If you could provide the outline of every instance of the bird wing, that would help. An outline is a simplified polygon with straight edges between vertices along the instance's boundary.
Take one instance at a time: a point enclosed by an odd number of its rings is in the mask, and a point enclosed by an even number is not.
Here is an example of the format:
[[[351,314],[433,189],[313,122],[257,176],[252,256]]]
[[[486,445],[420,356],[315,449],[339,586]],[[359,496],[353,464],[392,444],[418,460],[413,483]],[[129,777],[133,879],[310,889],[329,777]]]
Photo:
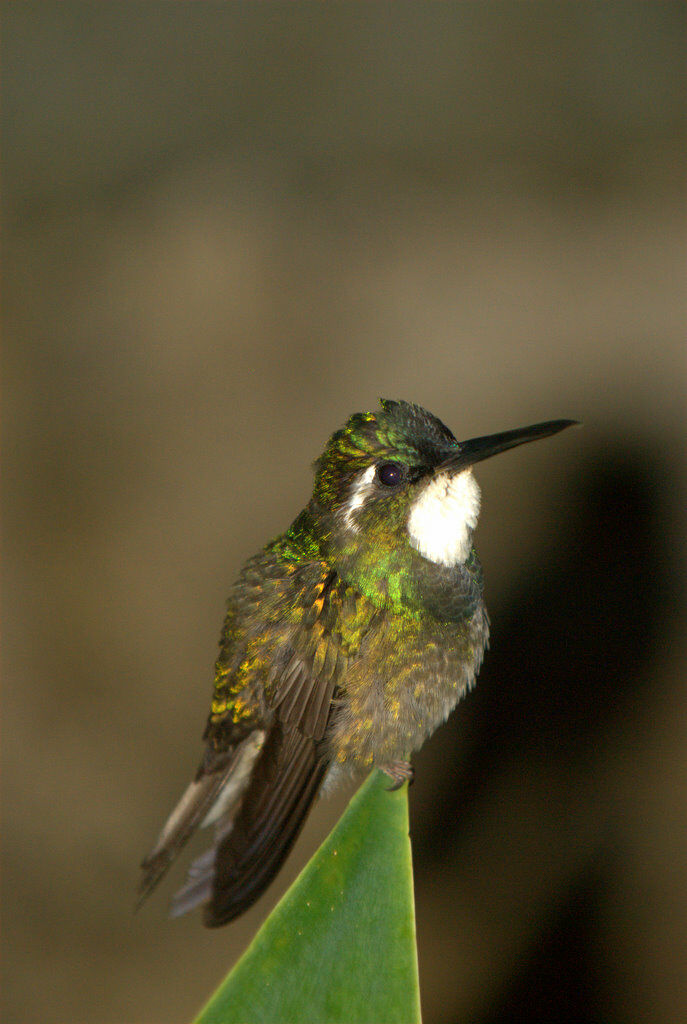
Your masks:
[[[279,723],[270,730],[262,753],[256,764],[244,799],[228,833],[220,836],[211,865],[207,864],[204,885],[196,889],[194,904],[205,902],[204,923],[211,927],[222,925],[237,917],[253,904],[276,875],[297,837],[328,769],[327,761],[318,756],[317,747],[312,739],[286,729]],[[187,894],[175,897],[173,913],[186,910]]]
[[[324,563],[309,563],[307,569],[265,561],[267,552],[247,564],[225,623],[217,666],[213,704],[205,735],[208,745],[202,766],[165,826],[152,852],[143,863],[142,899],[153,889],[187,840],[201,824],[215,823],[215,845],[192,864],[186,883],[173,900],[172,915],[181,914],[203,902],[206,925],[226,924],[255,901],[277,872],[295,840],[327,771],[326,736],[336,688],[344,675],[348,658],[354,654],[362,634],[360,621],[342,632],[343,610],[351,611],[348,591]]]
[[[282,666],[270,691],[270,704],[275,716],[255,765],[243,800],[229,830],[219,829],[215,858],[204,863],[204,880],[194,879],[193,895],[186,885],[175,901],[174,911],[184,912],[190,899],[206,902],[204,923],[218,927],[239,915],[255,901],[276,874],[295,841],[329,767],[324,741],[335,691],[344,674],[347,658],[337,629],[342,592],[336,574],[323,567],[316,582],[307,586],[299,602],[303,613],[286,652],[278,660]]]
[[[241,769],[254,742],[246,738],[226,761],[223,769],[201,774],[190,783],[163,827],[154,846],[142,863],[143,875],[139,888],[138,906],[144,901],[162,879],[184,846],[200,825],[204,824],[223,792],[236,777],[246,775]]]

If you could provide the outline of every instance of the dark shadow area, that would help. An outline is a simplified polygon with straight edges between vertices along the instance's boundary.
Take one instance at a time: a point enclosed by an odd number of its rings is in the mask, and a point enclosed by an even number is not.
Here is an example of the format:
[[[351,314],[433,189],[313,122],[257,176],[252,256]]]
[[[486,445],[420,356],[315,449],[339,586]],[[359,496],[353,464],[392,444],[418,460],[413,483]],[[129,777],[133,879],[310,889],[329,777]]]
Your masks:
[[[563,904],[540,936],[537,947],[507,989],[494,1011],[480,1018],[479,1024],[572,1024],[597,1024],[601,1021],[611,1024],[597,954],[599,942],[598,929],[599,908],[609,876],[613,869],[612,858],[601,856],[590,864],[581,877],[575,880]]]

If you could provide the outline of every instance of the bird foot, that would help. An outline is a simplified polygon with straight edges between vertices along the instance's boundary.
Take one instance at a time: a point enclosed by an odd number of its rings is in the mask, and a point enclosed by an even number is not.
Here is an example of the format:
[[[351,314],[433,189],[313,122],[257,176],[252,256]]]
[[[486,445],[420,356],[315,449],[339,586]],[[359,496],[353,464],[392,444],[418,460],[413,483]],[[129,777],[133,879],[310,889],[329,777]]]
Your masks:
[[[393,761],[379,767],[391,779],[393,784],[386,789],[389,791],[396,791],[402,786],[404,782],[408,781],[409,785],[412,784],[414,777],[414,769],[410,762],[404,761]]]

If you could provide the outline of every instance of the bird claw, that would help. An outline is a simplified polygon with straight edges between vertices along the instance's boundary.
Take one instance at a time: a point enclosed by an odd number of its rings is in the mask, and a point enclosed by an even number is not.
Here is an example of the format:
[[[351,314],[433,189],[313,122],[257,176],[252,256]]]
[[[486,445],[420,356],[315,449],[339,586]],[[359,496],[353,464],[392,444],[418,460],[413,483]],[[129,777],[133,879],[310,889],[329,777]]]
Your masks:
[[[398,790],[407,781],[410,786],[414,779],[414,768],[408,761],[395,761],[379,767],[392,781],[392,785],[387,787],[387,791],[392,792]]]

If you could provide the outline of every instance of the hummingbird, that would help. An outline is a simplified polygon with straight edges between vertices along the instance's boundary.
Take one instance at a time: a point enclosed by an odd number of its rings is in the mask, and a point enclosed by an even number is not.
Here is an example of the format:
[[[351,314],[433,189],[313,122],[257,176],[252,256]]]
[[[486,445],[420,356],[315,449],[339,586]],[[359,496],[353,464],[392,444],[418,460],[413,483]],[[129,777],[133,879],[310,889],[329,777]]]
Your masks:
[[[251,906],[274,878],[291,849],[319,791],[340,776],[382,769],[395,789],[414,776],[410,757],[445,719],[475,681],[489,637],[489,621],[483,598],[483,574],[472,541],[480,509],[480,490],[473,473],[474,464],[513,447],[558,433],[577,421],[560,419],[460,442],[440,420],[416,404],[382,399],[378,411],[353,414],[331,437],[316,463],[313,496],[288,529],[245,563],[228,599],[201,764],[142,865],[140,901],[150,894],[193,833],[201,826],[214,826],[214,844],[191,864],[185,884],[172,900],[172,917],[202,905],[205,926],[224,926]]]

